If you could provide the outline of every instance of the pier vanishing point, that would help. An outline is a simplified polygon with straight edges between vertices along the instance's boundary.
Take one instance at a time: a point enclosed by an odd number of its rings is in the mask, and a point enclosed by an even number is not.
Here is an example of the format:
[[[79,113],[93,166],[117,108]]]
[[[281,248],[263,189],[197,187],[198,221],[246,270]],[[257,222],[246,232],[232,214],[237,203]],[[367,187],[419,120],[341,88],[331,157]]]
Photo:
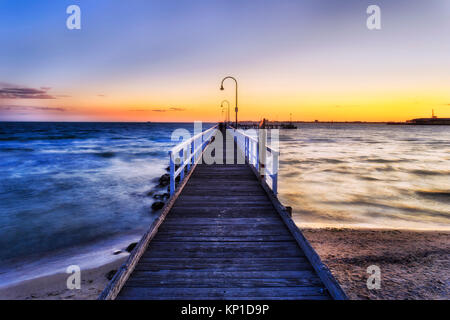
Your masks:
[[[267,146],[262,135],[257,138],[249,136],[239,130],[220,124],[178,145],[170,152],[171,196],[157,218],[98,299],[145,299],[156,300],[179,299],[183,300],[230,299],[291,299],[347,299],[346,294],[292,220],[289,211],[277,200],[278,151]],[[201,157],[219,151],[211,149],[216,139],[223,139],[223,164],[205,164]],[[227,152],[226,143],[227,138],[232,141],[232,152]],[[182,159],[179,167],[175,166],[176,157]],[[261,157],[270,157],[271,161],[261,162]],[[240,156],[243,160],[241,164],[237,161]],[[176,177],[180,177],[178,186]]]

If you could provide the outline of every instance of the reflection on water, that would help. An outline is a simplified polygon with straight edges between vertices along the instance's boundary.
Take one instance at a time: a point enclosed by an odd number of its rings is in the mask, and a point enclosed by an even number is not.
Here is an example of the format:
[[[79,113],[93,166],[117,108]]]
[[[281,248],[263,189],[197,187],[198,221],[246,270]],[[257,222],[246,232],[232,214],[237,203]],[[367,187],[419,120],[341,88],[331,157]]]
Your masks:
[[[339,226],[450,230],[450,126],[399,126],[344,124],[301,124],[298,130],[280,130],[280,167],[279,192],[282,203],[293,207],[295,220],[298,225],[306,227]]]

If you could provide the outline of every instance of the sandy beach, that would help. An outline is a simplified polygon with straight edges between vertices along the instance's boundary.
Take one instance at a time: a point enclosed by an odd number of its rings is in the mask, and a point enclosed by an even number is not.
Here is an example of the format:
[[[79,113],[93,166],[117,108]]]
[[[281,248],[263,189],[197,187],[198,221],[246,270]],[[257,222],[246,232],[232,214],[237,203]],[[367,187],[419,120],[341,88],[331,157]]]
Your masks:
[[[351,229],[304,229],[304,233],[323,260],[329,267],[348,295],[350,299],[450,299],[450,232]],[[80,290],[67,290],[66,285],[67,274],[58,274],[27,281],[11,287],[0,289],[0,299],[96,299],[108,282],[107,273],[118,268],[125,261],[126,256],[114,262],[94,269],[82,271],[82,282]],[[381,270],[381,288],[377,290],[368,290],[366,284],[369,274],[365,271],[369,265],[377,265]]]
[[[329,267],[346,292],[350,299],[450,299],[450,232],[426,231],[335,229],[310,229],[302,230],[322,259]],[[369,265],[377,265],[381,271],[381,288],[377,290],[368,290],[366,284],[367,279],[370,275],[366,272]]]
[[[0,299],[3,300],[96,300],[101,292],[106,286],[109,281],[106,276],[110,271],[118,269],[124,262],[128,255],[108,264],[95,268],[81,271],[81,288],[72,290],[67,289],[66,282],[69,275],[64,273],[47,276],[30,280],[5,288],[0,288]]]

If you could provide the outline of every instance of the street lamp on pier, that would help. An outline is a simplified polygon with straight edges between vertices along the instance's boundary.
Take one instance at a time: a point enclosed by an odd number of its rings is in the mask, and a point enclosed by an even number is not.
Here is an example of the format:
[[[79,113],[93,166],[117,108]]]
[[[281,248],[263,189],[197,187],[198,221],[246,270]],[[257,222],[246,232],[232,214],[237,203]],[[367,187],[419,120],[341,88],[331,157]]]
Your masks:
[[[224,78],[223,77],[223,81],[222,79],[220,90],[224,90],[224,86],[223,85],[225,80],[230,79],[234,80],[235,82],[235,111],[236,117],[235,124],[236,130],[238,126],[238,85],[237,81],[234,77],[228,76]]]

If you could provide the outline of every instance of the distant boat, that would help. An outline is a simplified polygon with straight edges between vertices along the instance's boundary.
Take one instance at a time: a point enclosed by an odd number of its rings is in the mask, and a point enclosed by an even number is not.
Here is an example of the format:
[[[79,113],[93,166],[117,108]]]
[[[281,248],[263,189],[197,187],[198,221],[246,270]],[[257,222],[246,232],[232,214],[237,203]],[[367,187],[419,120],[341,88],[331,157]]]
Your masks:
[[[430,118],[418,118],[409,120],[405,122],[389,122],[386,124],[391,125],[450,125],[450,118],[439,118],[434,114],[434,110],[432,110],[432,117]]]
[[[297,129],[297,128],[294,124],[293,126],[292,119],[292,114],[290,114],[290,122],[287,124],[281,124],[281,129]]]

